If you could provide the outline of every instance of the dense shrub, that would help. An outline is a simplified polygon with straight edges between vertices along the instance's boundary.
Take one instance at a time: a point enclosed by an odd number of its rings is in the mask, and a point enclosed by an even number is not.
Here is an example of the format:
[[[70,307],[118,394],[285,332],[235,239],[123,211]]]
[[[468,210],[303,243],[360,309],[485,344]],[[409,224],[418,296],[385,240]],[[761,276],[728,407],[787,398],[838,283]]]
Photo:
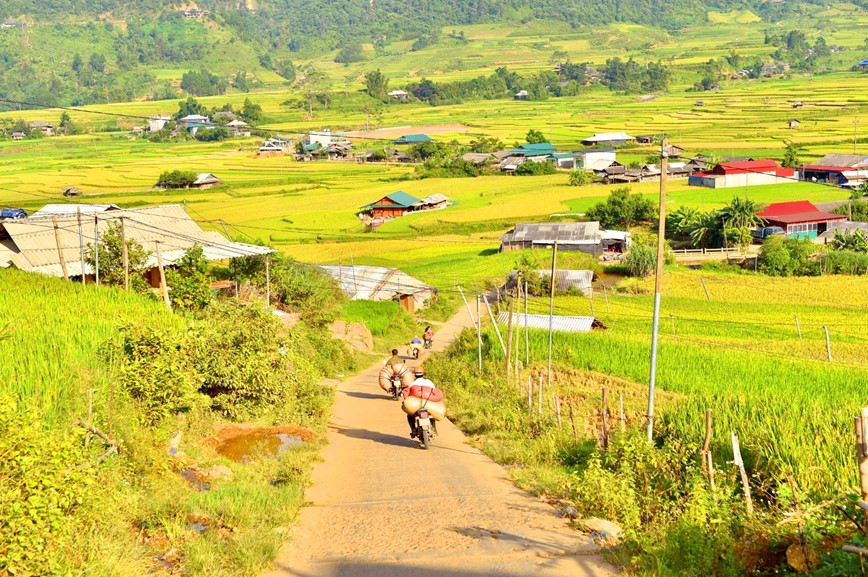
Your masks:
[[[210,280],[209,273],[210,265],[203,255],[203,248],[197,244],[187,251],[175,265],[175,267],[166,271],[166,277],[171,303],[174,307],[190,310],[203,308],[211,302]]]
[[[633,244],[626,256],[625,263],[631,277],[632,276],[644,278],[649,276],[654,272],[657,262],[656,249],[646,244],[637,242]]]
[[[771,236],[765,240],[760,250],[758,266],[761,271],[773,276],[786,276],[815,274],[815,268],[811,266],[809,258],[816,248],[810,240],[806,239],[785,238],[781,236]]]
[[[557,173],[557,170],[552,161],[547,161],[545,162],[526,162],[520,165],[514,172],[515,175],[522,176],[533,176],[551,174]]]
[[[0,575],[57,575],[73,546],[75,522],[73,515],[87,495],[89,485],[93,483],[93,468],[84,463],[83,429],[73,430],[64,435],[47,435],[38,418],[21,411],[7,396],[0,396],[0,510]]]
[[[654,220],[657,216],[657,210],[652,200],[637,193],[631,195],[629,187],[613,189],[605,202],[597,203],[587,211],[587,219],[599,221],[602,227],[623,226],[628,227],[640,222],[646,222]]]
[[[824,255],[822,262],[824,272],[834,274],[839,274],[862,275],[868,274],[868,254],[861,253],[850,251],[831,251]]]
[[[193,184],[198,178],[197,174],[193,171],[189,170],[182,170],[163,171],[160,175],[156,185],[158,187],[174,189],[175,188],[187,188]]]
[[[105,284],[123,287],[125,283],[125,275],[123,263],[123,244],[127,245],[127,265],[129,273],[129,283],[132,290],[141,294],[151,294],[148,283],[141,274],[147,269],[148,259],[151,253],[144,249],[135,239],[128,239],[123,243],[120,225],[111,223],[106,232],[101,235],[99,244],[96,250],[92,244],[87,245],[85,253],[85,262],[92,267],[96,267],[97,253],[99,258],[99,266],[100,282]]]

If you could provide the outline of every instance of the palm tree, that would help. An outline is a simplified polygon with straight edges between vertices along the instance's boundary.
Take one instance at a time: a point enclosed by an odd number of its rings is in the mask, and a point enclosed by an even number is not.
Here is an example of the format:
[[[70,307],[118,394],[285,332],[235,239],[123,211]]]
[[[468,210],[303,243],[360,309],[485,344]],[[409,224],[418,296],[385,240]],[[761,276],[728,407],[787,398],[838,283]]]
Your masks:
[[[679,236],[689,236],[692,226],[693,221],[698,217],[699,211],[693,207],[685,206],[681,206],[667,216],[667,227],[670,233]]]
[[[720,234],[720,219],[717,211],[712,211],[707,213],[698,211],[694,218],[689,224],[689,235],[691,240],[691,244],[695,247],[707,248]]]
[[[728,205],[726,205],[719,211],[719,215],[724,224],[724,229],[728,229],[734,231],[740,245],[744,248],[750,243],[750,236],[749,229],[761,226],[765,223],[764,219],[758,215],[763,206],[748,198],[733,197]],[[727,236],[725,231],[723,236]]]

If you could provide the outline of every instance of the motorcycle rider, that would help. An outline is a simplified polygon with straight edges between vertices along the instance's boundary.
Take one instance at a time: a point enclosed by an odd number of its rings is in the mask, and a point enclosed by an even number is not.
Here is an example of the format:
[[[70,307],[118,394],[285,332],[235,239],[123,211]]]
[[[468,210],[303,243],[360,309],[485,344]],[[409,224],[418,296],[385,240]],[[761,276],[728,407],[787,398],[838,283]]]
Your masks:
[[[414,368],[413,372],[415,379],[411,384],[411,386],[429,387],[433,389],[436,388],[435,384],[424,376],[424,368],[420,365]],[[415,423],[415,415],[407,414],[407,420],[411,430],[411,438],[416,438]],[[436,421],[431,418],[431,425],[432,431],[435,435],[437,434]]]
[[[433,338],[434,333],[430,326],[427,326],[424,332],[423,336],[425,343],[426,348],[430,348],[431,344],[432,344]]]
[[[404,360],[399,356],[397,349],[392,349],[391,353],[392,355],[385,363],[386,366],[394,367],[395,366],[404,364]]]

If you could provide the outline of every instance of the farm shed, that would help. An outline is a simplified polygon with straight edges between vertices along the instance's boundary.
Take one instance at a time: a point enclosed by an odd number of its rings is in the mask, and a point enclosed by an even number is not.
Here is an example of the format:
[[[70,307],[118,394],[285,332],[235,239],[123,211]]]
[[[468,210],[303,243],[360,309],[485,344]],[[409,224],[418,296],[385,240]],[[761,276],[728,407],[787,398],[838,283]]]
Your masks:
[[[222,181],[212,173],[200,173],[197,175],[197,179],[191,186],[192,188],[207,189],[219,185]]]
[[[0,269],[12,266],[22,270],[58,277],[64,276],[60,257],[61,253],[69,275],[79,277],[83,273],[87,276],[93,275],[92,267],[80,260],[80,243],[82,239],[86,247],[94,242],[95,226],[102,236],[108,231],[110,224],[119,226],[123,217],[126,238],[137,242],[150,253],[145,277],[153,287],[160,287],[155,250],[159,242],[164,265],[169,266],[180,260],[187,251],[195,245],[201,245],[205,259],[214,261],[272,253],[271,248],[227,241],[220,233],[203,231],[187,214],[181,206],[172,204],[132,209],[92,210],[83,220],[80,238],[77,215],[73,210],[53,215],[49,212],[31,218],[0,222]],[[95,205],[56,205],[68,207],[91,206]]]
[[[528,90],[520,90],[514,94],[514,100],[521,101],[525,101],[529,99],[529,95],[527,91]]]
[[[372,218],[376,219],[401,217],[413,211],[413,206],[421,200],[402,191],[398,191],[383,197],[377,201],[368,205],[361,207],[362,212],[369,215]]]
[[[475,166],[481,166],[493,161],[497,158],[491,153],[464,153],[461,159],[472,164]]]
[[[795,201],[771,204],[757,215],[764,219],[768,226],[779,226],[785,230],[788,238],[808,238],[813,239],[828,230],[829,226],[833,223],[847,220],[845,216],[821,211],[809,201]]]
[[[801,166],[801,179],[805,181],[827,183],[837,183],[845,172],[853,170],[853,168],[845,166],[835,166],[815,164]]]
[[[519,224],[501,237],[501,251],[516,250],[534,248],[551,248],[557,240],[559,250],[573,250],[595,255],[601,255],[607,252],[625,253],[631,244],[631,233],[620,231],[609,231],[600,229],[598,221],[572,223],[529,223]]]
[[[410,95],[407,91],[401,90],[393,90],[388,93],[389,98],[396,100],[405,101],[409,99]]]
[[[450,202],[448,197],[441,193],[434,193],[413,204],[412,207],[414,211],[425,210],[433,210],[442,209],[448,207]]]
[[[844,154],[832,153],[824,156],[815,162],[816,165],[820,165],[853,168],[868,168],[868,155],[862,154]]]
[[[801,123],[799,120],[795,119],[790,119],[787,124],[789,129],[794,129],[799,127]]]
[[[430,137],[424,134],[411,134],[407,135],[404,135],[392,141],[395,144],[417,144],[432,141]]]
[[[592,170],[603,170],[617,161],[615,148],[591,148],[574,153],[575,163],[576,168]]]
[[[398,269],[392,268],[366,266],[330,265],[319,265],[318,268],[338,281],[341,289],[351,300],[362,300],[381,301],[398,300],[411,314],[416,309],[426,307],[434,294],[434,288]]]
[[[796,179],[796,174],[793,169],[781,167],[773,160],[763,160],[749,161],[722,162],[709,172],[697,173],[690,176],[688,184],[692,186],[702,186],[710,188],[725,188],[784,183]]]
[[[854,233],[860,231],[868,239],[868,222],[862,222],[843,220],[845,221],[829,222],[827,230],[822,233],[818,234],[814,241],[818,243],[826,244],[833,240],[837,230],[844,234]]]
[[[565,316],[555,315],[551,317],[551,327],[554,332],[583,333],[589,333],[593,329],[606,330],[605,325],[594,317],[588,316]],[[527,323],[528,328],[548,331],[549,327],[550,319],[549,315],[541,314],[528,314],[516,313],[513,317],[513,322],[514,326],[523,327]],[[498,323],[503,324],[508,324],[509,320],[509,312],[501,312],[498,316]]]
[[[624,132],[610,132],[608,133],[597,133],[582,140],[582,144],[594,146],[594,145],[621,146],[633,141],[636,139]]]

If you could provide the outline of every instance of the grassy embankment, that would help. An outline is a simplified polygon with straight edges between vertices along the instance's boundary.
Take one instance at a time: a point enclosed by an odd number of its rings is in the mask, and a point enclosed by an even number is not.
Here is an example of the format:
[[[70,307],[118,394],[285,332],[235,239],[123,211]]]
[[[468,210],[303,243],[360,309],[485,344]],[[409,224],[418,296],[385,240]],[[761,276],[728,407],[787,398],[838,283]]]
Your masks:
[[[654,279],[624,283],[627,292],[594,293],[593,310],[609,330],[576,335],[554,334],[555,381],[545,395],[542,418],[528,412],[526,394],[519,398],[517,385],[503,382],[503,356],[491,327],[484,332],[485,373],[476,377],[475,335],[468,335],[448,357],[428,362],[430,376],[447,390],[453,418],[485,452],[507,466],[520,485],[553,498],[568,498],[586,514],[602,514],[623,524],[630,538],[621,560],[635,565],[644,576],[680,574],[675,570],[724,569],[724,541],[744,552],[742,558],[726,560],[741,571],[782,569],[782,551],[799,539],[796,526],[772,527],[791,508],[790,483],[796,487],[801,508],[831,497],[842,505],[859,484],[852,442],[852,418],[864,403],[864,384],[868,374],[864,325],[868,324],[863,281],[856,277],[773,279],[760,275],[666,269],[661,315],[661,340],[658,364],[658,453],[649,455],[627,438],[615,441],[612,453],[591,457],[601,430],[601,388],[609,387],[609,430],[618,435],[618,398],[623,395],[629,429],[644,432]],[[848,530],[834,510],[809,519],[806,530],[809,548],[822,554],[842,544]],[[738,433],[760,516],[752,522],[745,515],[728,435]],[[718,495],[711,498],[698,466],[706,408],[713,409],[714,431],[711,448],[717,471]],[[530,347],[531,369],[522,373],[521,382],[545,373],[547,333],[531,330]],[[555,314],[593,314],[589,297],[557,297]],[[682,551],[690,545],[676,530],[688,526],[704,552],[693,559]],[[563,429],[559,431],[551,405],[554,392],[563,404]],[[573,441],[566,404],[574,407],[579,442]],[[823,325],[829,327],[834,361],[827,362]],[[548,313],[546,298],[530,301],[531,311]],[[826,562],[847,567],[859,561],[833,555]],[[607,471],[617,471],[603,486],[598,484]],[[699,279],[704,278],[712,300],[706,298]],[[665,560],[681,547],[680,561]],[[519,338],[520,359],[524,360],[524,336]],[[704,563],[719,554],[718,565]],[[801,338],[793,317],[798,314]]]
[[[340,358],[317,359],[321,346],[308,344],[302,327],[278,353],[279,342],[255,344],[236,334],[228,357],[208,346],[224,347],[220,335],[207,332],[227,320],[215,309],[206,324],[180,313],[168,313],[157,301],[107,287],[85,286],[9,270],[0,273],[0,327],[6,327],[0,340],[0,377],[6,385],[0,396],[0,485],[0,574],[77,574],[84,569],[91,575],[127,575],[176,571],[179,566],[188,575],[258,575],[273,559],[285,538],[279,529],[291,523],[303,502],[304,489],[327,417],[330,391],[318,386],[318,367],[332,365],[335,371],[347,370]],[[200,395],[182,396],[184,388],[215,378],[188,363],[201,352],[203,362],[226,372],[224,378],[253,379],[244,391],[248,400],[269,384],[254,373],[258,359],[289,354],[294,360],[297,372],[284,374],[298,394],[260,412],[259,424],[297,425],[311,428],[310,441],[270,459],[256,459],[246,464],[233,462],[215,452],[215,427],[229,420],[208,408],[211,401]],[[108,446],[95,436],[87,443],[83,429],[75,426],[76,418],[87,420],[89,390],[92,395],[94,425],[118,442],[121,454],[103,456]],[[130,365],[132,342],[148,357],[143,365]],[[273,317],[266,315],[257,322],[264,336],[275,329]],[[212,477],[208,472],[215,464],[230,469]],[[195,352],[189,347],[198,337],[204,339]],[[253,405],[247,404],[243,414],[254,415]],[[251,346],[261,351],[248,357]],[[219,401],[228,408],[225,394]]]

